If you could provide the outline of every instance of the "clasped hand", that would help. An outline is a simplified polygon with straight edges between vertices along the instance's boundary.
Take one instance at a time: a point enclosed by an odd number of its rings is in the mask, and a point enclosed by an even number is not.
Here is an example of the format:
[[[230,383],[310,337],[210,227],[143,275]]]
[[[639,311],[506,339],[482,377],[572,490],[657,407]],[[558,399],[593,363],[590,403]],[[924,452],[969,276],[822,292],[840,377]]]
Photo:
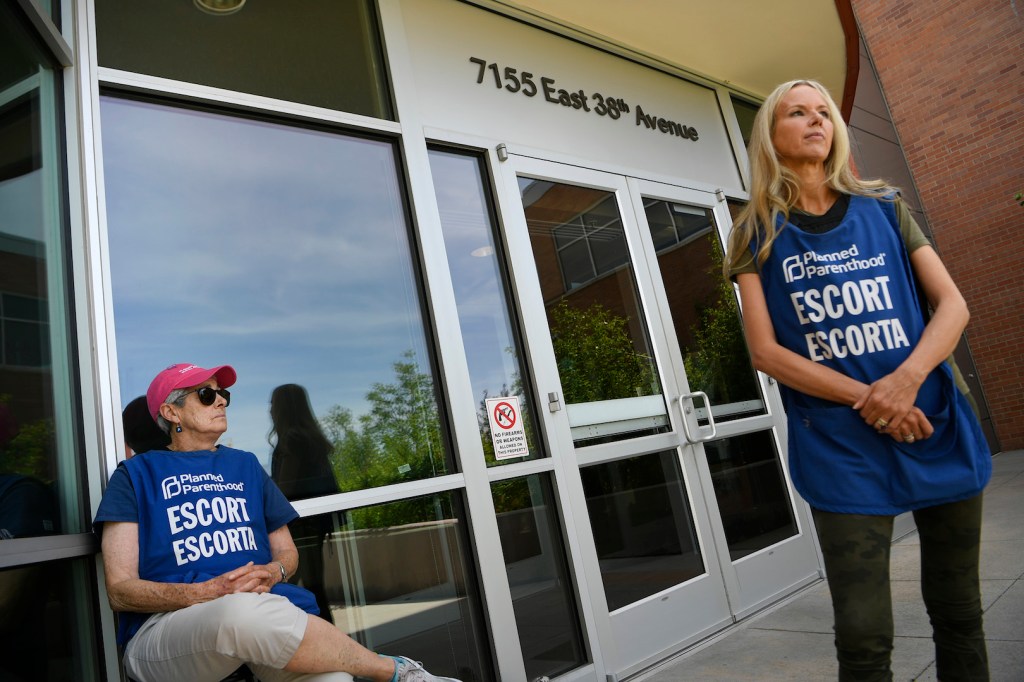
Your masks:
[[[245,565],[216,577],[210,580],[221,595],[247,592],[266,593],[279,581],[280,574],[275,564],[257,565],[250,561]]]
[[[914,405],[920,384],[912,380],[907,374],[899,369],[872,383],[852,407],[857,410],[867,424],[882,434],[887,434],[896,441],[910,443],[930,437],[934,431],[930,422],[921,410]]]

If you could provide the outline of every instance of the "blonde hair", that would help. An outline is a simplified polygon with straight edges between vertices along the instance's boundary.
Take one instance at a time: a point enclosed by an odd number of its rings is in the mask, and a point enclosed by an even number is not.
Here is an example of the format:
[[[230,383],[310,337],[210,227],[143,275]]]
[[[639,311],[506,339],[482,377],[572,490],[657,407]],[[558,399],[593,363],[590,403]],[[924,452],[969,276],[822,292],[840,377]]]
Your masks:
[[[748,262],[750,258],[749,245],[756,237],[759,241],[756,259],[758,266],[764,263],[778,234],[776,220],[780,214],[786,219],[799,198],[800,188],[797,175],[781,164],[772,140],[776,122],[776,111],[781,101],[790,90],[798,86],[809,86],[818,91],[826,102],[834,129],[831,149],[825,161],[825,185],[841,193],[882,198],[894,193],[895,189],[883,180],[862,180],[855,175],[850,162],[851,153],[848,129],[835,102],[825,87],[814,80],[793,80],[777,86],[764,102],[755,117],[748,152],[750,167],[750,200],[737,217],[729,236],[727,256],[722,269],[727,277],[732,269]]]

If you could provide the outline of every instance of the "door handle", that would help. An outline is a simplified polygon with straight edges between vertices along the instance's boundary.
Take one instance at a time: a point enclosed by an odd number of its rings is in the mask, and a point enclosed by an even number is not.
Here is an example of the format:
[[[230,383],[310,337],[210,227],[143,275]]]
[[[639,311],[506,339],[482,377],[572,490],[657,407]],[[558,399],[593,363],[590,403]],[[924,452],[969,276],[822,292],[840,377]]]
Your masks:
[[[686,438],[689,443],[693,444],[705,442],[712,440],[717,436],[717,431],[711,408],[710,400],[704,391],[696,391],[679,396],[678,403],[681,415],[684,433]],[[693,412],[692,399],[698,396],[702,397],[707,410],[707,416],[709,424],[710,432],[706,435],[695,438],[691,432],[687,416]]]

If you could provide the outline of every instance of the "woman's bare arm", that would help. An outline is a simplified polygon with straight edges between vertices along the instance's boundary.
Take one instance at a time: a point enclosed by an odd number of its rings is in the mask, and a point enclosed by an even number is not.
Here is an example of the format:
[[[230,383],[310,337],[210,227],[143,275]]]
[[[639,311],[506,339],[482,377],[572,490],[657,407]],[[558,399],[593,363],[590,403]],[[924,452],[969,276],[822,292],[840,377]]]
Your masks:
[[[757,273],[744,273],[737,276],[743,313],[744,330],[754,367],[797,391],[813,396],[852,406],[867,390],[867,385],[832,369],[801,356],[778,343],[768,309],[760,277]]]
[[[870,386],[833,369],[810,360],[786,348],[778,343],[768,309],[760,277],[757,273],[744,273],[737,276],[743,308],[744,329],[754,366],[787,386],[808,395],[829,400],[858,409],[861,402],[866,399]],[[923,413],[915,407],[911,398],[908,408],[901,416],[901,420],[906,420],[905,428],[916,434],[917,438],[927,438],[934,430]],[[890,427],[888,433],[894,440],[902,440],[902,431]],[[866,421],[873,426],[878,417]]]
[[[226,594],[241,592],[268,592],[266,570],[259,570],[250,564],[207,581],[195,583],[163,583],[140,579],[138,571],[139,559],[138,524],[133,522],[108,522],[103,525],[102,549],[108,599],[113,610],[150,613],[171,611],[215,599]]]
[[[920,340],[906,360],[890,374],[874,382],[854,406],[868,424],[873,424],[879,417],[888,420],[892,431],[899,431],[902,421],[913,405],[920,387],[931,371],[951,355],[969,320],[969,311],[961,294],[936,253],[930,246],[921,246],[910,255],[911,263],[927,298],[934,311]]]

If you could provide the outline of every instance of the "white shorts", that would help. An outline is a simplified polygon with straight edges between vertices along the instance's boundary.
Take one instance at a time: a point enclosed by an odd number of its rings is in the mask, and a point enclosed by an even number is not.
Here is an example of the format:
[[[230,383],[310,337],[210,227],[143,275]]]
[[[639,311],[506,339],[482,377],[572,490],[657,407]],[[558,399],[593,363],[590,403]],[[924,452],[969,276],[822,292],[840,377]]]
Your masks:
[[[309,615],[282,596],[270,594],[241,593],[230,595],[175,611],[156,614],[148,619],[127,645],[124,655],[124,666],[129,677],[138,682],[218,682],[245,662],[261,682],[352,682],[352,676],[344,672],[311,674],[287,672],[283,669],[295,654],[304,636]]]

